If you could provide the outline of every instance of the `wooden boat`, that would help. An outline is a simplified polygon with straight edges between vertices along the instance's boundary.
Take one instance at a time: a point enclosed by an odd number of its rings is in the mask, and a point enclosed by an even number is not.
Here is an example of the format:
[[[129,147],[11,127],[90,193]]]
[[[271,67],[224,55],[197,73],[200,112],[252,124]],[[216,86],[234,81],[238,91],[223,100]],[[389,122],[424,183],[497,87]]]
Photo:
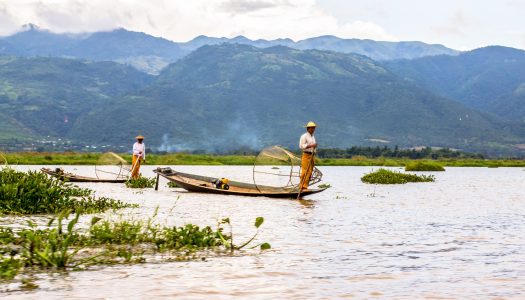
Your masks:
[[[83,182],[106,183],[123,183],[127,181],[127,178],[113,179],[104,179],[91,177],[81,176],[72,173],[64,172],[64,170],[60,168],[57,168],[54,170],[47,168],[42,168],[41,171],[47,174],[65,181],[72,182]]]
[[[194,192],[218,194],[229,195],[252,196],[262,196],[278,198],[297,198],[298,194],[297,188],[284,188],[258,185],[233,181],[228,181],[229,189],[224,189],[216,188],[214,184],[212,183],[216,178],[191,174],[174,171],[168,167],[166,168],[158,168],[153,172],[175,183],[180,187],[188,191]],[[301,196],[306,196],[324,191],[327,188],[321,188],[319,189],[310,189],[301,191]]]

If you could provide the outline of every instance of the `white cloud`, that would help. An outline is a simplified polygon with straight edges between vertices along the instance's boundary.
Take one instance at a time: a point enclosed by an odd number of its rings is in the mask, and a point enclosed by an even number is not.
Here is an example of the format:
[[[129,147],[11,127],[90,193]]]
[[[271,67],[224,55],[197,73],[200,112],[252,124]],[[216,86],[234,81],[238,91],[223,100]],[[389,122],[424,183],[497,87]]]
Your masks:
[[[4,1],[0,0],[0,34],[5,35],[17,31],[22,24],[33,23],[55,32],[89,32],[123,27],[131,30],[140,31],[178,41],[188,40],[198,35],[221,36],[231,37],[242,34],[252,38],[263,38],[270,39],[288,37],[296,40],[315,36],[328,34],[348,38],[367,38],[379,40],[396,40],[393,36],[389,35],[383,28],[374,23],[366,21],[356,21],[348,23],[341,23],[333,16],[318,7],[315,0],[191,0],[152,0],[148,1],[138,0],[32,0]]]
[[[466,27],[470,26],[469,22],[462,11],[460,9],[454,13],[454,15],[448,19],[447,23],[437,26],[432,27],[432,31],[437,35],[441,35],[450,36],[450,35],[463,37],[465,36],[465,32]]]

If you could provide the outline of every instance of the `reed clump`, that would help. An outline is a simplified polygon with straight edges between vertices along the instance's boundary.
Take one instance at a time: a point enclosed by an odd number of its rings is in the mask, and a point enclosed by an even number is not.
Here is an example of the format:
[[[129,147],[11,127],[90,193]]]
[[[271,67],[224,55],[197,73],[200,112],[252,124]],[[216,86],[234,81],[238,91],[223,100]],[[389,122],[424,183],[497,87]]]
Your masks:
[[[96,198],[91,190],[78,187],[55,178],[51,178],[42,173],[34,171],[24,172],[20,172],[10,168],[4,168],[0,170],[0,213],[9,214],[27,214],[56,213],[68,209],[76,212],[91,213],[101,212],[110,209],[117,209],[129,207],[134,207],[134,205],[124,203],[120,201],[104,197]]]
[[[445,171],[445,168],[440,164],[436,162],[428,161],[412,161],[414,162],[409,162],[405,167],[405,171]]]
[[[401,173],[381,168],[378,170],[370,173],[363,176],[361,179],[362,182],[373,184],[404,184],[410,182],[434,182],[436,178],[432,175],[417,175],[413,174]]]

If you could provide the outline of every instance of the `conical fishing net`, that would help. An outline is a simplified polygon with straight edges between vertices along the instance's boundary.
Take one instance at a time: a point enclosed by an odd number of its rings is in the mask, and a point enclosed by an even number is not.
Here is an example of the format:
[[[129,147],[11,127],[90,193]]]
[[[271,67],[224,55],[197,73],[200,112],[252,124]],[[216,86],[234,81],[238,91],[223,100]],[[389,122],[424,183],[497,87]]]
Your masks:
[[[266,187],[276,187],[292,191],[297,189],[301,180],[300,176],[301,168],[301,159],[299,158],[289,151],[279,146],[271,146],[262,150],[255,159],[253,170],[253,180],[256,187],[260,190]],[[322,177],[322,174],[315,166],[309,183],[312,185],[320,181]]]
[[[102,155],[98,160],[95,166],[95,170],[97,178],[102,179],[126,179],[129,175],[131,168],[130,164],[120,156],[112,152],[107,152]]]

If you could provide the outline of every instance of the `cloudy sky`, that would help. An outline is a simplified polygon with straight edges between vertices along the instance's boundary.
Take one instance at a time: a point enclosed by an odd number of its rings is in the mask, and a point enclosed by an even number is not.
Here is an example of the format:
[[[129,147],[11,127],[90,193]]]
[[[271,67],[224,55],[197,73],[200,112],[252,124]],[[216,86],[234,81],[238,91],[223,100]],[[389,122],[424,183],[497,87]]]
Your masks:
[[[186,41],[201,34],[215,37],[244,35],[252,39],[261,38],[270,39],[287,37],[296,40],[322,35],[334,35],[344,38],[368,38],[378,40],[398,41],[414,40],[442,44],[455,49],[466,50],[488,45],[502,45],[525,49],[525,0],[316,0],[33,0],[0,0],[0,35],[8,35],[18,31],[23,24],[32,23],[55,32],[88,32],[113,29],[119,27],[163,37],[175,41]]]

